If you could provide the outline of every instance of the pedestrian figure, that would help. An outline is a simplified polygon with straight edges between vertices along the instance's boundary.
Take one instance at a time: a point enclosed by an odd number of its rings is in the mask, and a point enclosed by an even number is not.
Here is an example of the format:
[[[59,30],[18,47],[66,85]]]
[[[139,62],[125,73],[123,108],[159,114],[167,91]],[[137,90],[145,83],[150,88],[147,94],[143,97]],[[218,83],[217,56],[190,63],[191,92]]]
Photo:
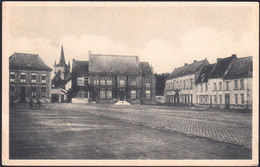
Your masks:
[[[33,102],[32,98],[30,98],[29,105],[30,109],[32,109]]]
[[[41,102],[38,98],[37,101],[37,103],[40,110],[41,107]]]

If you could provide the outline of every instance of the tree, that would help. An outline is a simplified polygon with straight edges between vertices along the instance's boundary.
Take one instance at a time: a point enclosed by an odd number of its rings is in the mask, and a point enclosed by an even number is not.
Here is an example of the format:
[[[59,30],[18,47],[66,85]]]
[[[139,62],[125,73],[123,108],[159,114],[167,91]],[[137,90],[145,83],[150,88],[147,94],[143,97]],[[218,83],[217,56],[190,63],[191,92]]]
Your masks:
[[[162,96],[164,95],[164,91],[166,79],[170,76],[170,73],[165,73],[159,74],[155,73],[154,75],[156,78],[156,95],[158,96]]]

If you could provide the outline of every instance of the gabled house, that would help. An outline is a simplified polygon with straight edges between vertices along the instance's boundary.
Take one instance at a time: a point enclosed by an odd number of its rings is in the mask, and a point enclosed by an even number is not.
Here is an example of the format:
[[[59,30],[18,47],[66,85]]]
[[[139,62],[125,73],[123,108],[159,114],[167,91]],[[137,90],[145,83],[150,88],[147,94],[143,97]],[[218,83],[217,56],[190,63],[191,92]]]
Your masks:
[[[165,102],[174,104],[179,103],[181,103],[189,105],[193,105],[195,98],[195,82],[204,66],[208,65],[209,63],[206,58],[205,60],[198,61],[194,60],[194,62],[190,64],[185,63],[184,66],[177,68],[174,69],[169,78],[167,78],[165,88]]]
[[[244,109],[252,107],[252,57],[247,57],[239,58],[234,54],[228,58],[217,59],[217,63],[209,65],[204,67],[196,81],[196,85],[197,89],[196,94],[196,106],[214,107],[223,109],[227,109],[231,108],[236,109]]]
[[[148,62],[140,62],[137,56],[106,55],[97,54],[89,54],[89,61],[77,61],[73,60],[72,69],[72,79],[73,77],[72,86],[73,98],[72,102],[78,102],[80,101],[85,103],[88,102],[97,103],[101,102],[104,103],[108,103],[120,101],[126,101],[130,103],[153,103],[155,95],[155,79],[153,75],[153,71]]]
[[[22,53],[15,53],[9,57],[9,82],[10,102],[14,102],[18,101],[23,102],[28,102],[30,98],[36,99],[40,99],[40,101],[45,102],[50,102],[50,87],[51,89],[50,80],[50,76],[52,69],[44,63],[40,56],[36,54]]]

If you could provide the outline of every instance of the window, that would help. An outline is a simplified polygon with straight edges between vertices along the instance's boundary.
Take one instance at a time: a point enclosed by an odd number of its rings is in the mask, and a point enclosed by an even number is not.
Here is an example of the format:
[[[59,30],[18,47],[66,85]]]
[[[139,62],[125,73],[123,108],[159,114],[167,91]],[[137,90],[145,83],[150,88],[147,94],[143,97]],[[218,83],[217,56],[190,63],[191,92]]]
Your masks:
[[[151,90],[146,90],[146,99],[150,99],[151,94],[150,91]]]
[[[84,85],[88,85],[88,77],[84,77]]]
[[[110,77],[108,77],[107,81],[107,85],[112,85],[112,78]]]
[[[131,84],[130,82],[131,86],[135,86],[136,84],[136,80],[131,80]]]
[[[196,101],[198,104],[198,95],[196,95]]]
[[[214,82],[214,90],[217,90],[216,82]]]
[[[99,85],[99,80],[95,79],[94,81],[94,85]]]
[[[244,104],[245,102],[244,98],[244,94],[241,94],[241,104]]]
[[[42,74],[41,79],[42,83],[46,83],[46,74]]]
[[[103,99],[105,98],[105,91],[103,90],[101,91],[100,92],[100,98]]]
[[[105,80],[100,80],[100,85],[106,85],[105,82]]]
[[[16,73],[12,72],[10,74],[10,82],[15,82],[15,74]]]
[[[244,79],[241,79],[240,82],[240,89],[243,90],[244,90]]]
[[[180,89],[182,89],[182,81],[180,81]]]
[[[238,80],[234,80],[234,89],[237,90],[238,88]]]
[[[146,88],[150,88],[150,83],[146,83]]]
[[[204,97],[206,98],[206,105],[208,102],[208,96]]]
[[[41,96],[45,98],[46,98],[46,88],[42,88],[41,91]]]
[[[193,82],[191,78],[190,81],[190,89],[193,89]]]
[[[32,83],[36,83],[36,74],[34,73],[31,74],[31,81]],[[21,77],[21,82],[23,82],[22,80],[22,77]],[[21,76],[22,76],[22,75]],[[24,79],[25,80],[25,79]],[[25,82],[25,81],[24,82]]]
[[[226,82],[226,90],[229,90],[229,83],[231,82],[227,81]]]
[[[183,81],[183,89],[185,89],[186,88],[185,81],[184,79]]]
[[[222,104],[222,95],[219,95],[219,103]]]
[[[112,98],[112,92],[113,91],[109,90],[107,92],[107,98]]]
[[[84,98],[88,98],[88,92],[84,92]]]
[[[21,82],[25,82],[26,74],[25,73],[21,73]],[[35,81],[36,79],[36,74],[35,76]]]
[[[208,89],[208,85],[209,84],[205,83],[205,90],[207,93]]]
[[[85,91],[81,90],[79,91],[78,92],[78,98],[83,99],[84,97],[84,92]]]
[[[131,99],[136,99],[136,90],[131,90]]]
[[[201,90],[200,90],[202,93],[203,89],[203,85],[201,83],[200,86]]]
[[[219,82],[219,90],[222,90],[222,82]]]
[[[235,104],[238,104],[238,95],[236,94],[234,94],[235,100]]]
[[[214,95],[214,103],[217,104],[217,95]]]
[[[31,89],[31,95],[32,97],[36,97],[36,89],[37,88],[33,87]]]
[[[119,83],[120,86],[124,86],[125,85],[125,81],[124,80],[120,80]]]
[[[77,78],[77,85],[82,86],[84,86],[84,77],[79,77],[81,78]]]

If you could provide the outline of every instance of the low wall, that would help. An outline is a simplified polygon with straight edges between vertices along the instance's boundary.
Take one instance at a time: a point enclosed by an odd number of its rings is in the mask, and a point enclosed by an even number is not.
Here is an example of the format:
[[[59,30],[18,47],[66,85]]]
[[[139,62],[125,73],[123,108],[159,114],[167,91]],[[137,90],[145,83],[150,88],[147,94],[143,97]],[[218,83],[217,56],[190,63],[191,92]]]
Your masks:
[[[72,103],[88,103],[88,98],[82,99],[72,98]]]

